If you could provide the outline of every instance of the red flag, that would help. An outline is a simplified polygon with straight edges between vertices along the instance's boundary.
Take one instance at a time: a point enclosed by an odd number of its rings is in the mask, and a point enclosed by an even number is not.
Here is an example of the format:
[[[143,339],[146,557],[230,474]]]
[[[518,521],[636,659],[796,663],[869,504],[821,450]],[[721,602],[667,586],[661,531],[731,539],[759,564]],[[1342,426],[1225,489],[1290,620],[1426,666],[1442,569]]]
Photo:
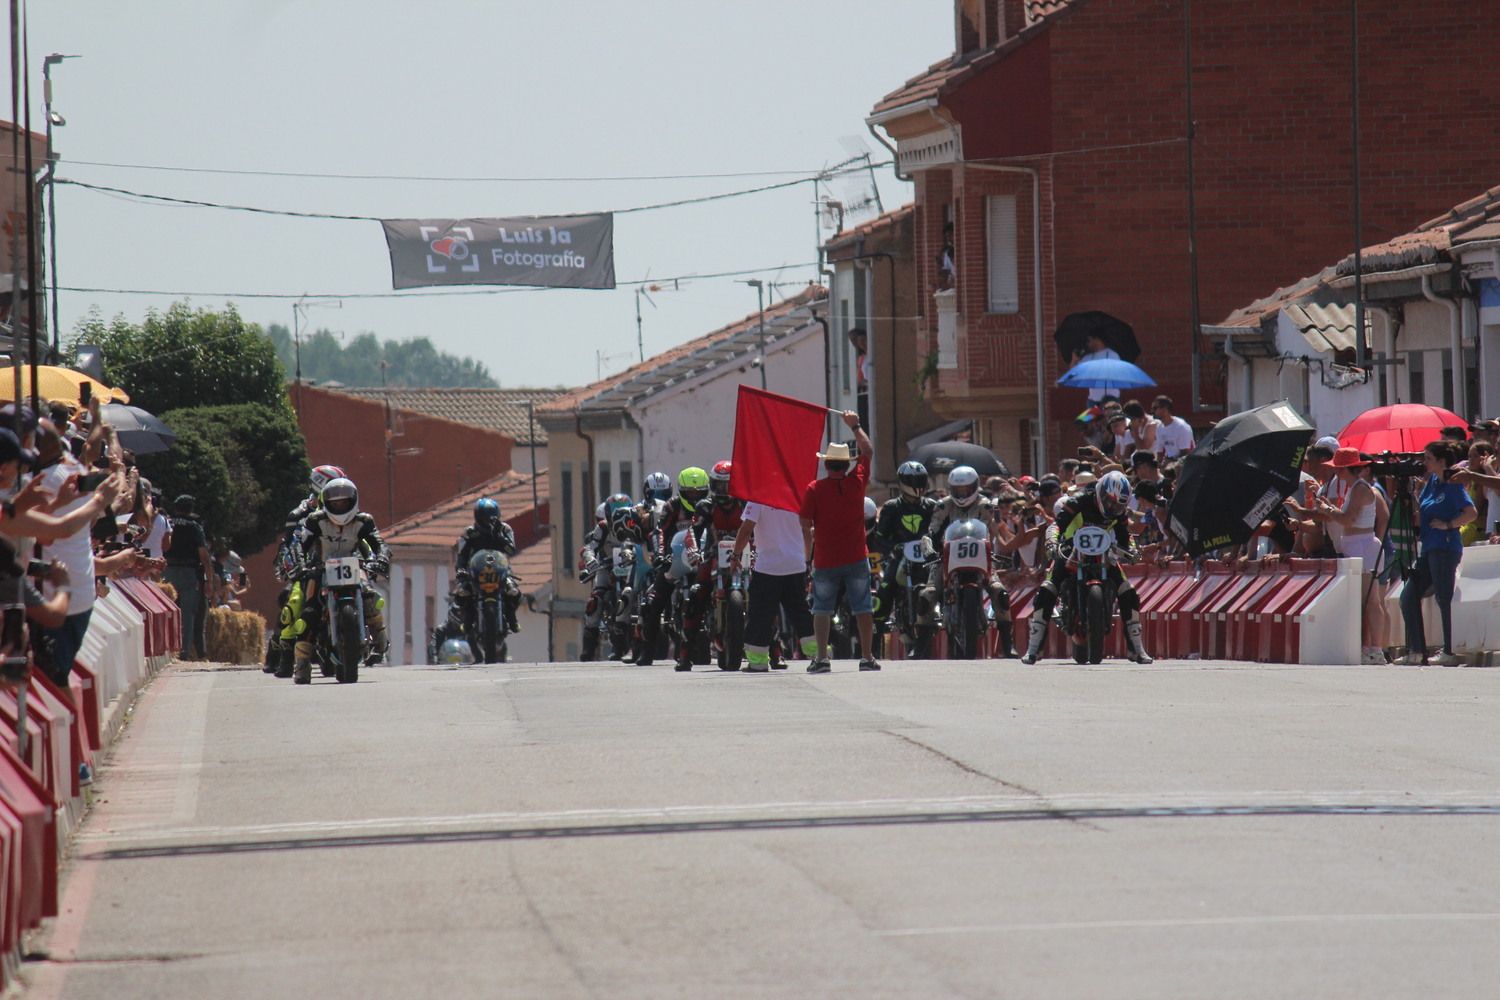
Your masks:
[[[739,385],[730,489],[732,496],[782,510],[798,511],[808,483],[817,478],[818,466],[817,454],[822,448],[827,407],[747,386]]]

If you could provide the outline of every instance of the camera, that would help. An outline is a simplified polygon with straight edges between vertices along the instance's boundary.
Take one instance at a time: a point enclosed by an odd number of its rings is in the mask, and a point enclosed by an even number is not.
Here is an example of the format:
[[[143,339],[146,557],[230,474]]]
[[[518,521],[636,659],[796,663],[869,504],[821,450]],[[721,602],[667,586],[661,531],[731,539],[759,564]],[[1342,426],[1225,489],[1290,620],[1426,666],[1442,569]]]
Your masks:
[[[1426,469],[1421,452],[1406,453],[1386,452],[1372,456],[1370,468],[1373,476],[1398,478],[1405,477],[1425,477]]]

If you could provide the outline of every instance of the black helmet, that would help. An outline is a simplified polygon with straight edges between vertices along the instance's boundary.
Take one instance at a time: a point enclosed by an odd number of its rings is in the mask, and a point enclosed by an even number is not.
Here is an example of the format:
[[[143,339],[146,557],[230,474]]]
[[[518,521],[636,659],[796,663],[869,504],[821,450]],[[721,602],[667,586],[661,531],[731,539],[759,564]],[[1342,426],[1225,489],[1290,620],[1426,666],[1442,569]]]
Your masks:
[[[906,499],[914,501],[925,495],[929,487],[929,480],[928,471],[922,463],[915,461],[907,461],[898,468],[898,481],[901,493]]]

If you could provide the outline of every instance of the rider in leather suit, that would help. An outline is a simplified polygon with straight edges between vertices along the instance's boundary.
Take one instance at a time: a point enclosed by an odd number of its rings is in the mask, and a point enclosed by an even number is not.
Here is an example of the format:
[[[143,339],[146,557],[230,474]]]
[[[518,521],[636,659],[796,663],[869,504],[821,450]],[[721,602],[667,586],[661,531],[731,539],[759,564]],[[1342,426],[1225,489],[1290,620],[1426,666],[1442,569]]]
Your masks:
[[[283,679],[292,678],[294,666],[294,649],[297,637],[296,625],[301,619],[302,597],[302,582],[293,578],[297,563],[297,536],[306,518],[317,509],[322,490],[332,481],[344,477],[344,471],[338,466],[322,465],[310,471],[310,495],[287,515],[274,569],[275,578],[285,584],[278,595],[278,620],[281,630],[272,633],[263,670]]]
[[[709,472],[709,497],[696,504],[693,523],[694,540],[699,551],[708,554],[713,553],[718,539],[733,539],[738,533],[746,503],[729,495],[729,485],[732,469],[731,461],[720,461]],[[691,633],[702,627],[714,589],[711,565],[706,557],[696,570],[684,612],[684,631]],[[680,672],[691,671],[692,661],[687,651],[680,651],[676,668]]]
[[[474,597],[468,578],[469,561],[477,553],[484,550],[498,551],[508,557],[515,556],[517,549],[513,530],[501,518],[501,512],[498,502],[490,498],[482,498],[476,502],[474,510],[475,523],[464,531],[459,543],[455,561],[455,587],[449,603],[456,602],[463,621],[469,621]],[[521,597],[519,586],[513,574],[507,577],[503,601],[505,624],[509,632],[517,634],[520,630],[517,613]]]
[[[1085,524],[1098,526],[1114,532],[1116,544],[1122,552],[1133,552],[1133,544],[1128,528],[1127,508],[1131,493],[1129,480],[1121,472],[1112,472],[1058,503],[1056,520],[1047,530],[1047,550],[1052,559],[1052,567],[1048,577],[1036,594],[1030,626],[1028,649],[1021,662],[1028,664],[1037,662],[1063,578],[1067,571],[1067,555],[1074,534]],[[1130,658],[1138,663],[1153,663],[1143,644],[1139,594],[1116,565],[1109,567],[1110,578],[1116,587],[1117,601],[1121,617],[1125,624]]]
[[[302,610],[302,619],[306,624],[298,637],[295,650],[294,682],[301,685],[311,683],[311,662],[315,648],[308,634],[318,625],[322,611],[320,576],[325,560],[359,555],[368,558],[370,574],[377,577],[389,576],[390,554],[371,515],[359,510],[357,486],[346,478],[338,478],[327,484],[321,495],[321,508],[307,518],[299,535],[300,575],[310,592]],[[365,623],[370,633],[372,645],[371,664],[380,662],[389,646],[378,594],[367,584],[363,595]]]
[[[927,495],[929,477],[926,468],[919,462],[911,461],[903,464],[898,470],[899,495],[885,502],[880,509],[874,532],[874,547],[888,554],[877,600],[881,615],[876,624],[888,632],[891,626],[889,615],[894,606],[899,575],[903,573],[911,574],[920,594],[928,575],[927,565],[906,565],[900,548],[906,543],[919,540],[928,533],[939,505],[937,500]]]
[[[635,661],[637,665],[647,666],[653,664],[655,648],[660,634],[663,614],[670,605],[676,582],[667,575],[672,556],[671,549],[673,536],[680,530],[691,527],[699,503],[708,498],[710,482],[707,472],[700,467],[688,467],[679,474],[677,496],[658,520],[652,541],[653,553],[654,580],[641,608],[642,646]],[[684,653],[679,650],[679,660]]]
[[[943,551],[944,534],[949,524],[967,518],[978,519],[988,525],[996,554],[1006,542],[999,533],[999,508],[980,493],[978,474],[971,466],[960,466],[950,471],[948,479],[949,495],[939,502],[928,532],[938,553]],[[996,626],[1001,642],[1001,656],[1014,656],[1010,598],[1000,573],[992,570],[987,585]]]

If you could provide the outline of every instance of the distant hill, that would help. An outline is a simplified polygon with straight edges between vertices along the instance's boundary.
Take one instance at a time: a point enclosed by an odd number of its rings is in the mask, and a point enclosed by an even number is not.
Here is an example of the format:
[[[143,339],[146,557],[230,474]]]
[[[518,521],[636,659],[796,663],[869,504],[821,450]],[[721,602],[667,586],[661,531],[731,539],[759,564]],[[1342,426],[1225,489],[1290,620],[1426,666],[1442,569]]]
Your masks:
[[[301,346],[301,369],[303,378],[319,382],[335,381],[351,387],[377,387],[382,385],[381,361],[386,361],[385,383],[391,386],[461,388],[493,388],[499,385],[483,364],[468,357],[459,357],[440,351],[425,337],[403,340],[379,340],[375,334],[366,332],[344,341],[326,328],[303,336]],[[271,324],[265,331],[289,375],[296,371],[296,353],[290,330],[280,324]]]

